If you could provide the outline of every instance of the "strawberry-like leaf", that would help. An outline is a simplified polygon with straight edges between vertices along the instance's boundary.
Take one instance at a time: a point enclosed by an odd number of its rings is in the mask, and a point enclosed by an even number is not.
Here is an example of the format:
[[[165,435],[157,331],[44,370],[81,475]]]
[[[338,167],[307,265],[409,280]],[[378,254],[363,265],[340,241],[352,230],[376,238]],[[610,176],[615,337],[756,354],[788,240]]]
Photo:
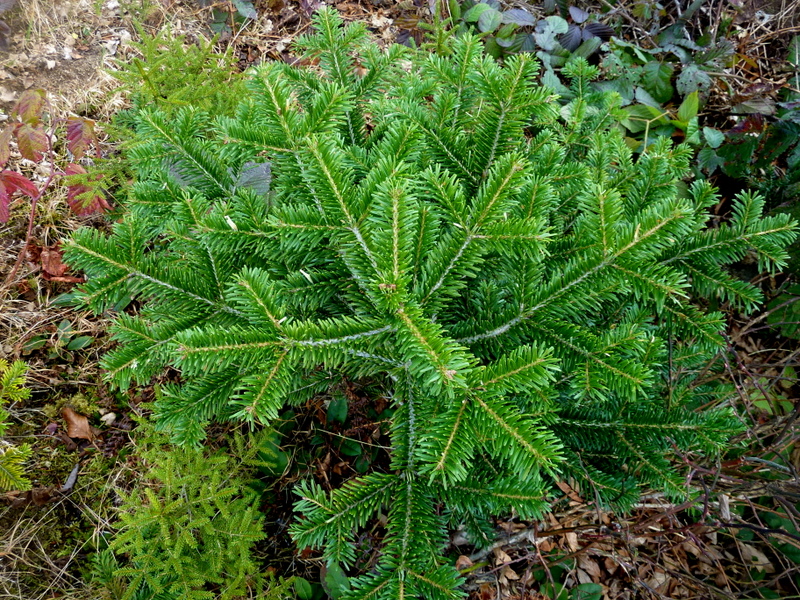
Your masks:
[[[12,115],[16,115],[24,123],[31,125],[35,125],[39,123],[45,104],[46,92],[42,89],[28,89],[21,94],[16,104],[12,110]]]
[[[32,198],[36,197],[40,193],[35,184],[21,174],[8,170],[4,170],[0,172],[0,223],[6,223],[10,216],[9,208],[11,200],[11,196],[16,192],[20,192]]]
[[[36,162],[41,161],[43,154],[48,148],[48,139],[43,127],[41,125],[35,126],[25,123],[16,130],[16,134],[19,150],[22,156],[27,159]]]
[[[67,129],[67,142],[68,148],[73,155],[78,159],[82,158],[86,152],[92,145],[97,146],[97,139],[94,130],[94,121],[79,117],[71,117],[67,119],[66,127]]]

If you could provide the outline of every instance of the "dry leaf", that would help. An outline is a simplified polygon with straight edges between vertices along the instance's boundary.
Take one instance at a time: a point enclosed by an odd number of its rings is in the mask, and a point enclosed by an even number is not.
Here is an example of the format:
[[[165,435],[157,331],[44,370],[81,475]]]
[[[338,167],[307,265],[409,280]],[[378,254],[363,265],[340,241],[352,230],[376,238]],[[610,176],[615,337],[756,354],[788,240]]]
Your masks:
[[[90,440],[94,440],[94,434],[86,416],[77,413],[69,407],[64,407],[61,414],[67,423],[67,433],[70,438],[78,438]]]
[[[767,573],[775,573],[775,568],[763,552],[748,544],[740,542],[739,544],[743,560],[746,565],[754,567],[760,571],[763,571]]]
[[[583,500],[577,492],[570,486],[566,482],[557,481],[556,484],[559,489],[571,500],[578,502],[583,502]]]
[[[57,277],[61,277],[64,275],[68,268],[62,261],[62,251],[56,246],[43,248],[41,251],[40,258],[43,271],[52,276]]]
[[[577,579],[580,584],[586,584],[593,583],[593,579],[592,579],[591,575],[582,569],[578,568],[580,569],[576,569]]]
[[[578,538],[577,533],[573,532],[570,532],[565,534],[566,541],[570,551],[575,552],[579,549]]]
[[[496,594],[494,586],[489,583],[482,583],[479,588],[479,600],[494,600]]]
[[[512,561],[509,555],[505,553],[501,548],[497,548],[493,551],[495,556],[495,565],[498,566],[511,563]]]
[[[456,570],[462,571],[469,568],[473,566],[473,562],[468,556],[464,555],[460,555],[456,561],[455,566]]]
[[[509,566],[505,566],[501,571],[501,575],[510,580],[519,580],[520,576]]]
[[[594,583],[598,582],[601,575],[601,570],[599,564],[592,558],[584,554],[583,554],[578,557],[578,564],[579,568],[586,572],[592,579]]]

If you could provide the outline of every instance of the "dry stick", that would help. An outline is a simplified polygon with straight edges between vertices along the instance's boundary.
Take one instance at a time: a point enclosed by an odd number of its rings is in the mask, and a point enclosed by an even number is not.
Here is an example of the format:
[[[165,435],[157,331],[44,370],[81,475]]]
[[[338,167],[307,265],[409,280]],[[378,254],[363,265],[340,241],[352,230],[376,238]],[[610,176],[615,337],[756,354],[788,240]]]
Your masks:
[[[736,334],[730,339],[734,342],[738,342],[744,334],[751,330],[752,327],[767,318],[773,313],[794,303],[800,300],[800,296],[795,296],[768,310],[763,312],[749,322]]]

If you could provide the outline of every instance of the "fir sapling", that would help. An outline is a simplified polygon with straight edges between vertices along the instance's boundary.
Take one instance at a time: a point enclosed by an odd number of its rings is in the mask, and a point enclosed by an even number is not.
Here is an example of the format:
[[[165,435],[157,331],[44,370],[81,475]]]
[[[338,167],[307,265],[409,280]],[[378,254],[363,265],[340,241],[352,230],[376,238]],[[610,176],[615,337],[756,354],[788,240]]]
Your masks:
[[[246,97],[234,117],[217,117],[185,109],[170,121],[154,110],[139,115],[137,162],[140,172],[128,213],[109,236],[84,228],[67,246],[66,258],[89,275],[80,295],[84,303],[99,312],[130,296],[141,300],[141,311],[117,316],[113,332],[118,345],[103,361],[110,380],[120,386],[146,382],[169,366],[181,371],[182,383],[166,385],[156,407],[156,423],[180,444],[199,445],[208,422],[227,419],[269,424],[286,404],[299,404],[344,378],[377,380],[393,403],[391,465],[355,479],[329,494],[312,481],[298,485],[298,519],[290,529],[298,545],[320,548],[329,564],[354,565],[356,531],[382,511],[388,518],[381,556],[374,569],[355,579],[347,598],[458,597],[459,574],[443,557],[448,528],[463,524],[476,545],[489,543],[488,516],[513,510],[525,519],[545,513],[554,481],[569,476],[591,499],[623,509],[632,505],[643,486],[677,496],[688,493],[671,461],[672,452],[716,454],[739,428],[722,385],[697,378],[704,364],[724,348],[724,315],[707,307],[706,298],[749,312],[761,302],[759,289],[730,275],[724,267],[751,253],[766,272],[781,268],[796,227],[786,216],[762,217],[763,199],[747,193],[736,198],[726,219],[714,226],[709,209],[719,200],[707,181],[678,185],[689,172],[691,149],[661,140],[635,159],[618,128],[616,96],[593,92],[588,84],[597,71],[581,58],[564,67],[576,97],[560,110],[551,92],[537,83],[537,61],[528,55],[509,56],[502,66],[483,54],[478,38],[454,39],[450,55],[430,55],[395,46],[380,51],[360,24],[343,25],[335,12],[324,8],[315,15],[316,32],[297,41],[310,67],[266,64],[252,72]],[[245,170],[271,162],[272,186],[237,185]]]

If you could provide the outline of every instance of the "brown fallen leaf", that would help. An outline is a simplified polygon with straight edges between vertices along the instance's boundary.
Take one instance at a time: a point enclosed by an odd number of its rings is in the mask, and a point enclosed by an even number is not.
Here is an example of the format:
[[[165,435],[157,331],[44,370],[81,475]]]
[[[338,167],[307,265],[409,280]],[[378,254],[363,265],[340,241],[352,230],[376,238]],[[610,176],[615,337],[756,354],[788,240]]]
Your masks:
[[[468,556],[464,555],[460,555],[456,561],[455,566],[456,570],[462,571],[469,568],[473,566],[473,562]]]
[[[67,424],[67,433],[70,438],[77,438],[86,439],[90,441],[94,439],[94,434],[86,416],[77,413],[69,407],[64,407],[61,413]]]
[[[40,258],[43,271],[53,277],[60,277],[64,275],[69,267],[62,262],[62,252],[58,246],[58,245],[50,247],[46,247],[41,250]]]
[[[581,503],[584,501],[579,494],[569,485],[565,482],[561,481],[557,481],[556,484],[557,486],[570,500]]]
[[[495,548],[493,552],[495,557],[494,562],[497,567],[502,565],[511,563],[512,561],[511,557],[500,548]]]
[[[509,566],[505,566],[501,571],[502,576],[509,580],[519,580],[520,576]]]

